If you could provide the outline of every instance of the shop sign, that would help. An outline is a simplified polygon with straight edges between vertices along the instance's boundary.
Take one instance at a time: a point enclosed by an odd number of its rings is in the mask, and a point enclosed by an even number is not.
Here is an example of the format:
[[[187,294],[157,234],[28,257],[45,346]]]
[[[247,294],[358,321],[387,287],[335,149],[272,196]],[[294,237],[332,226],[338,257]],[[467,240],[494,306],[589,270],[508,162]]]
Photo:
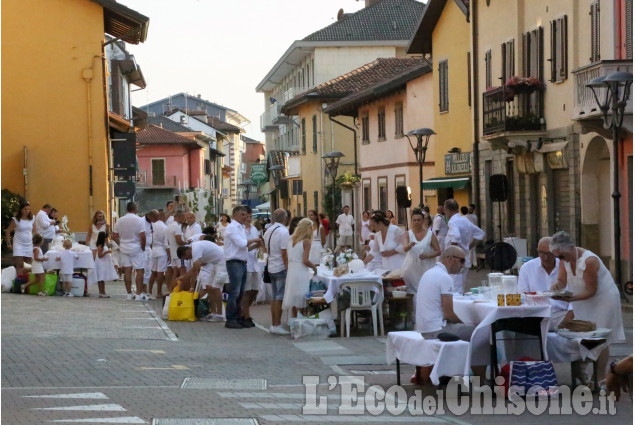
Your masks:
[[[472,169],[471,156],[471,152],[464,153],[456,153],[446,154],[444,158],[445,166],[445,175],[467,174],[471,173]]]

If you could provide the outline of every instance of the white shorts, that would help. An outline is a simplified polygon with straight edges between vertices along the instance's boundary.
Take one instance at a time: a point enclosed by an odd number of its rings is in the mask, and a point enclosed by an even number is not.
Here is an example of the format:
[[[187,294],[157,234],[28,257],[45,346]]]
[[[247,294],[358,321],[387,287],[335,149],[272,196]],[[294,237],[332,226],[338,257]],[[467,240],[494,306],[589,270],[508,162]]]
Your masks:
[[[73,275],[71,274],[61,274],[60,272],[60,280],[63,282],[68,283],[72,283],[73,279]]]
[[[181,262],[184,260],[182,260],[177,257],[178,258],[172,258],[170,263],[169,266],[172,267],[177,268],[184,267],[183,263]]]
[[[208,287],[219,289],[223,290],[222,289],[225,283],[223,279],[217,280],[216,278],[218,269],[214,267],[214,265],[210,263],[205,265],[200,268],[198,276],[198,280],[200,283],[202,288],[204,289]]]
[[[137,253],[131,254],[126,254],[120,251],[120,263],[121,267],[131,267],[135,270],[144,269],[146,264],[146,253],[143,251]]]
[[[156,272],[166,272],[168,264],[168,259],[167,255],[163,255],[165,256],[156,257],[152,257],[151,271]]]
[[[245,287],[245,291],[252,290],[258,291],[260,288],[261,274],[258,272],[247,272],[247,275]]]

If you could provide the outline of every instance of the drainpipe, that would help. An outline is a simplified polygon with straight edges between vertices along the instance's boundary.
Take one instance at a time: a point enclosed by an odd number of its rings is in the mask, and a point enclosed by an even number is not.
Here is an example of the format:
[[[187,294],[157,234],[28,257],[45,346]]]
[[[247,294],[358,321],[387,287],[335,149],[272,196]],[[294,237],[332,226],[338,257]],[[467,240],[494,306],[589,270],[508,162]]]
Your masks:
[[[477,7],[478,1],[471,1],[472,9],[471,13],[472,39],[472,70],[473,82],[472,86],[473,96],[472,104],[473,120],[473,138],[474,138],[472,155],[473,159],[473,180],[472,191],[473,197],[472,202],[481,209],[480,198],[480,178],[479,131],[479,107],[480,103],[479,90],[478,67],[479,63],[478,52],[478,28]],[[480,225],[482,214],[478,214],[478,220]]]
[[[88,216],[91,217],[94,211],[93,188],[93,139],[92,116],[92,107],[91,84],[94,74],[94,69],[95,59],[98,58],[104,59],[103,50],[102,51],[102,55],[93,55],[93,62],[90,68],[87,68],[82,71],[82,77],[86,84],[86,99],[87,121],[87,139],[88,147],[89,187],[89,195]]]
[[[331,116],[329,114],[329,117],[330,121],[335,123],[343,127],[348,129],[353,132],[353,136],[354,158],[354,164],[355,176],[358,176],[358,165],[357,150],[356,139],[357,141],[356,133],[356,129],[355,129],[336,120]]]

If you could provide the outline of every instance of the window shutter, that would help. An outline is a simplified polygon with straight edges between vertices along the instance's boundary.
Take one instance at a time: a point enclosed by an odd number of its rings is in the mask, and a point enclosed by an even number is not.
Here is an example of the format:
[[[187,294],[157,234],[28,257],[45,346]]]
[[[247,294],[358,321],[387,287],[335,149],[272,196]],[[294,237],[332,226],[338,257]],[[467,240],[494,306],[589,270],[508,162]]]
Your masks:
[[[537,43],[536,47],[537,65],[537,77],[542,82],[544,78],[544,31],[543,27],[539,27],[537,33]]]
[[[530,46],[531,33],[522,34],[521,43],[521,74],[523,77],[527,77],[531,75],[530,66],[532,63],[531,56],[532,52]]]
[[[485,80],[486,88],[488,88],[492,87],[491,62],[491,50],[488,50],[485,54]]]
[[[600,24],[599,5],[599,1],[595,1],[590,5],[591,27],[591,51],[590,62],[592,63],[596,62],[600,60]]]
[[[625,10],[626,18],[625,22],[626,30],[626,38],[625,42],[626,46],[626,59],[633,59],[632,50],[632,30],[633,32],[632,23],[632,17],[633,11],[632,4],[632,0],[625,0]]]
[[[562,53],[561,51],[562,64],[560,74],[562,80],[568,79],[568,18],[566,14],[561,20],[562,24],[562,29],[561,33],[562,41]]]
[[[313,115],[312,120],[313,127],[312,152],[316,153],[317,151],[317,122],[316,115]]]
[[[471,76],[472,73],[471,68],[471,53],[467,51],[467,94],[468,106],[471,107],[471,83],[472,85]]]
[[[507,59],[506,44],[504,43],[502,44],[501,45],[501,76],[502,84],[500,85],[504,85],[507,81],[506,68]]]
[[[449,105],[448,82],[448,60],[444,60],[439,63],[439,108],[441,112],[449,111]]]
[[[152,159],[151,163],[152,165],[152,185],[165,185],[165,169],[164,165],[165,163],[163,159]]]
[[[556,49],[556,21],[550,21],[550,34],[551,54],[551,58],[548,60],[551,62],[550,67],[550,81],[555,83],[556,79],[556,69],[557,65],[556,60],[557,62]]]
[[[305,118],[302,118],[301,125],[301,129],[302,135],[301,133],[302,145],[302,153],[305,154],[306,154],[306,123]]]

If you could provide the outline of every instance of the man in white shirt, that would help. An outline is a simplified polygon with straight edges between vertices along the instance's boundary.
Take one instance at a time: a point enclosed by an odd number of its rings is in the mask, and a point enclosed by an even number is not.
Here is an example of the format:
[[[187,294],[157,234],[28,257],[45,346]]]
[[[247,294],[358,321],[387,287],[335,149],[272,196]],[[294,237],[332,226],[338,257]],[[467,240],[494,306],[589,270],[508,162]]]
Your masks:
[[[44,240],[41,247],[43,255],[48,251],[50,242],[51,242],[55,235],[54,224],[55,226],[55,220],[50,220],[49,215],[51,214],[52,206],[46,203],[36,215],[35,220],[35,231],[41,235]]]
[[[458,203],[453,199],[447,199],[444,204],[444,211],[449,216],[448,227],[448,231],[445,242],[446,249],[451,245],[459,246],[467,253],[479,241],[485,239],[485,232],[481,229],[473,224],[465,217],[460,215]],[[469,256],[465,258],[465,266],[461,272],[453,276],[454,284],[454,293],[464,294],[464,285],[466,276],[471,264]]]
[[[166,226],[168,226],[174,221],[175,205],[176,207],[175,201],[171,200],[167,201],[166,205],[165,214],[165,222]]]
[[[250,246],[260,244],[260,238],[248,239],[245,234],[245,223],[247,219],[247,210],[243,205],[235,206],[232,212],[232,221],[227,225],[224,240],[224,244],[226,264],[229,280],[228,297],[226,307],[226,320],[225,327],[231,329],[238,329],[250,327],[250,324],[241,321],[241,304],[247,277],[247,259]]]
[[[152,295],[153,287],[155,280],[157,283],[157,297],[163,297],[162,289],[166,271],[168,266],[169,248],[167,238],[167,227],[165,223],[159,219],[152,223],[153,234],[152,232],[151,260],[151,276],[149,281],[148,294]]]
[[[521,293],[526,292],[541,292],[548,291],[553,283],[557,281],[560,260],[555,257],[550,251],[549,247],[552,237],[543,237],[539,242],[537,247],[538,257],[533,259],[522,265],[519,272],[518,285],[518,289]],[[564,301],[550,299],[551,309],[551,316],[549,326],[549,331],[557,331],[558,325],[564,320],[570,320],[574,317],[571,304]]]
[[[141,295],[143,287],[144,268],[146,260],[145,255],[146,236],[144,223],[137,215],[137,204],[134,202],[128,202],[126,215],[117,220],[114,227],[113,240],[119,245],[120,255],[120,265],[124,271],[124,279],[128,300],[135,299],[135,294],[132,293],[132,270],[135,269],[135,280],[137,291],[137,295]]]
[[[213,242],[205,240],[198,240],[189,245],[180,246],[177,250],[177,258],[184,260],[192,260],[192,268],[180,278],[184,286],[182,289],[188,288],[192,293],[196,287],[196,280],[200,273],[204,273],[206,286],[210,284],[213,275],[212,271],[214,267],[222,266],[223,262],[225,261],[223,248]]]
[[[187,244],[182,232],[182,224],[185,219],[184,213],[178,210],[173,217],[173,221],[167,226],[167,237],[169,249],[168,269],[166,273],[166,281],[168,285],[168,291],[171,292],[175,284],[174,279],[185,272],[185,268],[182,260],[177,257],[177,248]]]
[[[267,265],[271,281],[272,290],[274,299],[271,305],[271,310],[272,324],[270,328],[270,333],[283,335],[290,333],[281,325],[282,305],[285,289],[285,284],[288,265],[287,251],[288,243],[290,236],[288,230],[285,225],[288,220],[287,212],[283,209],[278,209],[273,212],[271,227],[265,232],[264,239],[264,246],[268,254]]]
[[[261,279],[261,275],[258,262],[258,248],[260,248],[260,244],[252,244],[249,249],[247,261],[247,275],[245,288],[241,306],[242,322],[248,324],[251,328],[256,326],[250,315],[250,306],[256,299],[259,291]],[[248,240],[260,239],[260,234],[257,228],[252,225],[253,212],[251,208],[247,206],[247,219],[245,225],[245,235]]]
[[[444,212],[444,208],[441,204],[437,208],[437,213],[433,220],[432,229],[439,243],[440,251],[443,252],[445,248],[445,239],[447,234],[448,228],[447,224],[445,220]],[[440,255],[437,259],[440,260]]]
[[[199,223],[196,222],[196,217],[194,213],[188,212],[185,215],[185,221],[187,225],[184,234],[185,240],[189,242],[191,238],[195,235],[202,233],[202,229]]]
[[[144,224],[146,237],[146,248],[145,250],[146,262],[144,270],[143,286],[141,294],[137,299],[141,300],[153,299],[146,292],[147,287],[149,284],[152,273],[152,249],[153,243],[154,223],[159,219],[159,212],[156,210],[151,210],[141,219]]]
[[[343,210],[344,212],[337,217],[336,223],[338,226],[340,237],[338,245],[341,250],[345,250],[351,248],[353,244],[353,233],[354,220],[353,216],[349,214],[350,210],[349,206],[344,206]]]

